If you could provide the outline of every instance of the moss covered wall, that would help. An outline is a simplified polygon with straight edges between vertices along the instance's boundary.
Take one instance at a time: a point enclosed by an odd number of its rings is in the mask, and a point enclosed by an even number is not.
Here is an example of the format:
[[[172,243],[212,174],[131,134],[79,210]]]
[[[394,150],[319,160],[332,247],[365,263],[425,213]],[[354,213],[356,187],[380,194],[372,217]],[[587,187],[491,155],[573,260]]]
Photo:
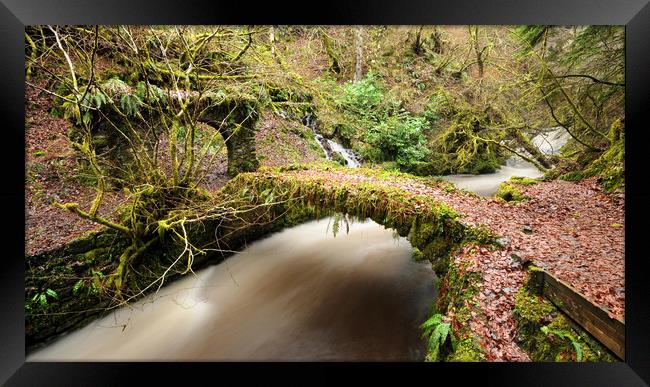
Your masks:
[[[478,284],[482,277],[477,273],[468,271],[462,266],[451,260],[448,266],[448,272],[441,282],[437,307],[439,312],[449,317],[453,337],[446,344],[441,350],[440,360],[456,362],[477,362],[487,360],[479,343],[479,339],[471,329],[469,323],[473,313],[478,312],[478,305],[474,304],[473,298],[479,291]]]
[[[209,107],[200,119],[205,122],[217,129],[225,140],[228,153],[228,174],[232,177],[242,172],[251,172],[257,170],[260,164],[256,154],[255,133],[255,126],[259,116],[257,103],[253,100],[234,100],[226,100],[215,106]]]

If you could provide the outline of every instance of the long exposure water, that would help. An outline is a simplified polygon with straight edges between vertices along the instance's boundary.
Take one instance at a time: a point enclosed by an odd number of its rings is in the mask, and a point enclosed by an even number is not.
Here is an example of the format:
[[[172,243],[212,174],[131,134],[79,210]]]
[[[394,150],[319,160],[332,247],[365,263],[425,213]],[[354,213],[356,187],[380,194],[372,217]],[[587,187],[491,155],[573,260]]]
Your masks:
[[[335,237],[332,232],[332,218],[325,218],[285,230],[257,242],[218,265],[211,266],[163,287],[159,293],[116,311],[30,354],[27,361],[68,361],[121,360],[125,361],[170,360],[423,360],[426,345],[417,326],[427,319],[430,305],[436,298],[435,276],[428,262],[419,264],[411,258],[412,248],[407,239],[393,236],[393,231],[370,221],[352,223],[348,234],[344,227]]]

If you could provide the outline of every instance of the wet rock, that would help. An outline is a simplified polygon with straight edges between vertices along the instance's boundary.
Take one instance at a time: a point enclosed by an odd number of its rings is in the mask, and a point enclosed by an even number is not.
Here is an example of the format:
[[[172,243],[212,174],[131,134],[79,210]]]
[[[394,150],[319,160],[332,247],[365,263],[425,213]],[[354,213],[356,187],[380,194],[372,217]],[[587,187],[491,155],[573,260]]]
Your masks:
[[[521,265],[521,266],[525,266],[531,263],[533,261],[525,255],[518,251],[511,253],[511,257],[513,261]]]
[[[502,248],[509,248],[512,242],[512,238],[508,236],[504,236],[504,237],[499,238],[496,240],[496,244]]]

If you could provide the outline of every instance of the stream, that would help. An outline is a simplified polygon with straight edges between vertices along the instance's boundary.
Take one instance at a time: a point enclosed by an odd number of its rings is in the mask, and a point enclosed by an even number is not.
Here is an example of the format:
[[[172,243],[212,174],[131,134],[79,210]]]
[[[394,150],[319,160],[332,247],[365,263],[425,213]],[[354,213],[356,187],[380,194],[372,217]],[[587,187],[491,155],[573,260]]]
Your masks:
[[[435,275],[429,262],[416,262],[411,258],[412,248],[408,241],[370,220],[352,222],[347,234],[344,223],[334,237],[332,218],[326,218],[287,229],[258,241],[221,263],[188,275],[162,288],[159,293],[117,310],[79,329],[28,355],[27,361],[57,361],[236,360],[289,360],[416,361],[424,359],[426,343],[418,326],[427,319],[430,306],[436,297]]]
[[[507,159],[505,164],[492,173],[478,175],[468,174],[459,174],[440,176],[444,179],[463,189],[473,192],[480,196],[494,196],[500,184],[515,176],[538,178],[545,174],[534,165],[518,156],[514,155]],[[316,140],[325,154],[327,160],[333,160],[333,153],[338,153],[347,163],[347,167],[356,168],[361,166],[360,158],[354,152],[331,139],[324,138],[317,130],[317,126],[314,118],[310,114],[304,118],[304,124],[312,129]],[[569,139],[569,133],[561,127],[546,128],[530,140],[542,153],[550,155],[559,153],[560,149]],[[518,149],[519,152],[528,153],[522,149]]]
[[[357,168],[361,166],[360,158],[350,149],[348,149],[331,139],[328,139],[324,137],[318,132],[316,120],[312,114],[307,114],[302,120],[303,124],[311,129],[312,129],[316,141],[322,149],[327,160],[334,160],[333,156],[335,153],[341,156],[346,162],[346,166],[352,168]]]
[[[533,178],[538,178],[544,175],[535,165],[515,155],[506,160],[506,165],[502,166],[492,173],[478,175],[466,174],[447,175],[441,177],[459,187],[475,193],[480,196],[493,196],[501,183],[508,180],[513,176],[519,176]],[[532,138],[531,141],[543,154],[555,154],[559,153],[561,147],[567,142],[569,135],[562,127],[556,127],[548,129],[542,133]],[[517,151],[526,152],[521,149]]]

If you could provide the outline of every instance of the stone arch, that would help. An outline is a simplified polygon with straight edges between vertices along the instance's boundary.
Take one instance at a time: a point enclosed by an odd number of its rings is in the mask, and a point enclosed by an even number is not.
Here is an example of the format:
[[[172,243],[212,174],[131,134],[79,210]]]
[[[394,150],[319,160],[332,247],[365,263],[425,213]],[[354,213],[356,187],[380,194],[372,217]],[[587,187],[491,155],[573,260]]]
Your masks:
[[[369,184],[365,182],[342,184],[329,180],[326,176],[315,178],[309,174],[293,173],[293,171],[266,171],[253,173],[243,173],[234,178],[223,188],[223,192],[230,195],[246,191],[247,200],[262,202],[268,199],[278,203],[272,214],[278,217],[268,221],[274,223],[275,228],[289,227],[306,221],[335,213],[345,213],[360,219],[371,219],[377,223],[395,230],[401,236],[407,238],[421,259],[428,259],[434,265],[434,269],[439,276],[445,275],[448,265],[448,260],[454,250],[463,242],[472,242],[480,244],[489,244],[495,242],[495,236],[485,228],[466,225],[460,222],[460,215],[445,204],[426,196],[416,196],[405,191],[381,184]],[[232,229],[239,230],[240,224]]]
[[[255,100],[241,99],[228,99],[220,103],[206,109],[200,120],[217,129],[222,136],[226,144],[228,156],[228,175],[232,177],[242,172],[249,172],[256,171],[259,167],[260,163],[256,153],[255,136],[256,131],[255,126],[259,118],[258,104]]]
[[[253,99],[237,96],[226,98],[222,96],[216,97],[210,95],[199,97],[197,92],[188,92],[191,98],[192,108],[201,109],[201,114],[198,121],[209,125],[218,130],[225,142],[227,150],[228,164],[227,170],[230,177],[235,176],[239,173],[256,171],[260,165],[256,152],[255,138],[256,124],[259,118],[259,103]],[[132,157],[129,150],[129,141],[125,141],[124,135],[130,135],[130,131],[123,128],[116,130],[115,126],[125,125],[123,117],[115,113],[107,104],[102,109],[102,114],[94,114],[93,144],[99,153],[105,153],[116,166],[114,173],[118,173],[123,166],[128,164]],[[141,113],[147,122],[155,122],[160,119],[160,113],[153,110],[142,110]],[[74,141],[78,141],[80,135],[74,127],[68,135]],[[120,98],[125,94],[118,94],[112,97],[119,104]],[[150,128],[138,127],[138,131],[150,131]]]

